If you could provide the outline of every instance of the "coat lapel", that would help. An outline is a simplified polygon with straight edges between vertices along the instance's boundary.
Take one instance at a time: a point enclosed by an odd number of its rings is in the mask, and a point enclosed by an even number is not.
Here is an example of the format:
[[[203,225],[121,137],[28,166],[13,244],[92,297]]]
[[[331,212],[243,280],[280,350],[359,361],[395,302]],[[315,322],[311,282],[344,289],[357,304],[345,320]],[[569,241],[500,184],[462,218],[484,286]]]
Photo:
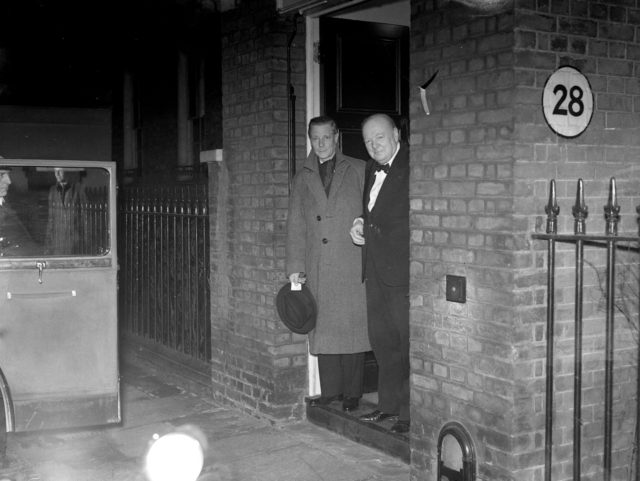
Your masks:
[[[342,184],[345,178],[346,173],[349,167],[349,165],[344,156],[340,151],[336,151],[336,161],[335,170],[331,184],[328,200],[328,207],[330,211],[335,211],[337,202]]]
[[[374,160],[369,160],[368,164],[365,171],[365,180],[364,199],[363,203],[365,212],[368,213],[368,204],[369,204],[371,188],[372,188],[375,181],[375,165],[376,165]]]

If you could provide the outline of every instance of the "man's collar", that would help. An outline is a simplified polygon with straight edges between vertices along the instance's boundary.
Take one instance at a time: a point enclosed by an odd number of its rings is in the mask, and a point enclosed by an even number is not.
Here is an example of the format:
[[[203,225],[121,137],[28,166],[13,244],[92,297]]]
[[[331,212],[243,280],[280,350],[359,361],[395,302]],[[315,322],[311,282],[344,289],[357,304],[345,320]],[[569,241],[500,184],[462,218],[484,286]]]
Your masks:
[[[332,157],[323,161],[321,160],[316,156],[318,160],[319,164],[323,164],[332,160],[336,158],[336,154],[335,153]]]

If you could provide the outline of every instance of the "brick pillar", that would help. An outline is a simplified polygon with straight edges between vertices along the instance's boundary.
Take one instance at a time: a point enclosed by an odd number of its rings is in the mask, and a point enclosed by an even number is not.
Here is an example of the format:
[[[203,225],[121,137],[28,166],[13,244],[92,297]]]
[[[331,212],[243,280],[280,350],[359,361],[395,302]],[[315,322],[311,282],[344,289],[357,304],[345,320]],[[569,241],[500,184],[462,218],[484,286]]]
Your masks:
[[[558,232],[572,233],[571,208],[578,176],[587,179],[590,210],[595,218],[591,232],[603,232],[602,212],[609,175],[618,176],[625,186],[619,200],[627,214],[626,232],[636,232],[634,206],[640,202],[639,143],[639,51],[637,41],[638,11],[625,2],[477,2],[482,11],[462,6],[473,2],[432,2],[412,0],[411,85],[420,85],[438,68],[438,78],[427,91],[432,115],[424,114],[417,92],[411,92],[411,231],[412,479],[436,481],[438,432],[447,421],[460,421],[470,433],[477,453],[479,480],[541,481],[544,461],[545,314],[545,245],[531,239],[531,233],[543,227],[549,180],[556,177],[563,219]],[[587,338],[584,392],[585,413],[583,473],[599,473],[602,457],[603,312],[596,268],[588,274],[585,309]],[[558,321],[554,467],[554,480],[571,477],[573,272],[569,270],[571,251],[561,261]],[[597,108],[588,131],[574,140],[556,136],[544,122],[541,98],[545,80],[557,67],[567,64],[580,68],[591,81]],[[635,420],[635,365],[630,330],[621,319],[616,358],[621,371],[615,377],[616,389],[627,394],[615,398],[616,431],[614,479],[625,479]],[[448,273],[467,277],[467,302],[462,304],[445,301],[445,277]]]
[[[214,166],[210,177],[212,197],[212,318],[213,384],[218,400],[231,402],[247,410],[275,418],[302,417],[304,410],[303,400],[307,384],[307,353],[306,336],[292,335],[279,320],[274,305],[275,294],[285,281],[284,264],[284,249],[288,192],[287,157],[287,41],[293,26],[291,18],[277,15],[275,2],[245,1],[237,9],[222,13],[222,74],[223,112],[222,116],[224,161]],[[294,78],[299,105],[304,105],[304,27],[299,21],[298,34],[292,48]],[[296,132],[305,132],[304,113],[298,111]]]

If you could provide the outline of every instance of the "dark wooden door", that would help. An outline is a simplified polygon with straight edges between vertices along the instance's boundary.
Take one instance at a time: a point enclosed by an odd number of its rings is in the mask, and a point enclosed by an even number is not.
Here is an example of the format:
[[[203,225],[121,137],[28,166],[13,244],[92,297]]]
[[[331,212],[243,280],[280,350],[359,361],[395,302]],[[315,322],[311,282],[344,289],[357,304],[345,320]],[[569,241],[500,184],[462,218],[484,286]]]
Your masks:
[[[361,123],[368,116],[375,113],[385,113],[392,117],[401,131],[401,138],[406,141],[409,133],[408,114],[409,83],[408,76],[409,28],[402,26],[329,18],[320,18],[321,99],[322,112],[335,120],[341,132],[341,149],[346,154],[367,161],[368,156],[362,140]],[[369,392],[377,391],[377,364],[373,352],[368,352],[365,359],[364,391]]]
[[[373,113],[385,113],[392,117],[401,131],[402,138],[407,141],[408,127],[408,105],[409,85],[408,76],[409,28],[403,26],[330,18],[320,18],[321,101],[324,114],[335,119],[341,132],[342,149],[344,153],[364,160],[369,159],[361,137],[361,121]]]

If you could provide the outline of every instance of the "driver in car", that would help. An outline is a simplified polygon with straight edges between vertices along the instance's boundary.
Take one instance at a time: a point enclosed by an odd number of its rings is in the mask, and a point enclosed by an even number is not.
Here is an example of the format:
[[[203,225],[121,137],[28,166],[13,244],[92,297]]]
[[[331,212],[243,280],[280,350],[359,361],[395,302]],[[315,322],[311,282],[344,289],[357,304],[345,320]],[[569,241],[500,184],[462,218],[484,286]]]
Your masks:
[[[10,174],[10,168],[0,165],[0,257],[12,256],[10,257],[36,255],[37,249],[29,234],[15,211],[10,205],[6,198],[11,181]]]

